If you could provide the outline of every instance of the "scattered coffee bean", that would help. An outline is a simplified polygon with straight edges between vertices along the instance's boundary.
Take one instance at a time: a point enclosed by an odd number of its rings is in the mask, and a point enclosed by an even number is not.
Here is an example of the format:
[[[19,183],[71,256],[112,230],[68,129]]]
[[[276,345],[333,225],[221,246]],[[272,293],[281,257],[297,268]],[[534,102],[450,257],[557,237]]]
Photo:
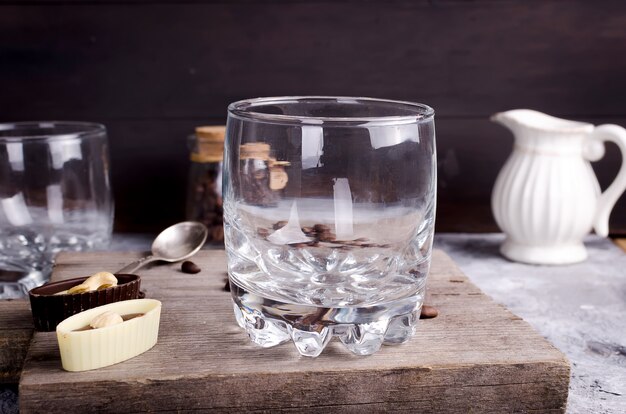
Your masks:
[[[434,318],[438,316],[438,311],[435,307],[427,305],[423,305],[421,311],[420,319],[429,319]]]
[[[331,242],[335,241],[336,235],[330,232],[326,232],[324,233],[318,233],[318,238],[320,241],[327,242]]]
[[[330,230],[329,226],[322,224],[315,224],[313,227],[314,230],[319,233],[328,232],[330,232]]]
[[[201,268],[191,261],[184,261],[181,266],[181,271],[185,273],[194,274],[198,274],[201,270]]]
[[[281,221],[280,221],[274,224],[273,227],[274,230],[277,230],[287,225],[287,221],[283,221],[285,220]]]
[[[320,242],[325,243],[323,247],[340,248],[342,245],[348,251],[350,247],[379,248],[389,248],[390,244],[378,244],[372,243],[369,239],[361,237],[354,240],[336,240],[336,235],[331,231],[331,227],[325,224],[317,224],[310,226],[302,226],[300,231],[313,240],[305,243],[293,243],[289,245],[292,247],[301,248],[306,246],[311,247],[318,247]],[[265,228],[257,228],[257,233],[261,238],[266,238],[272,231]],[[287,221],[281,220],[272,225],[272,230],[277,230],[287,225]]]

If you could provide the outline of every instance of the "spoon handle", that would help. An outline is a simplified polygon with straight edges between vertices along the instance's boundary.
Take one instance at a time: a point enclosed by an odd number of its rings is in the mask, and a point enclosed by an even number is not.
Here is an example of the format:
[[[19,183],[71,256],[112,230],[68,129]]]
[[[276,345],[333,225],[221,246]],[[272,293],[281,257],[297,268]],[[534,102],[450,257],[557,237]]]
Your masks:
[[[121,274],[131,274],[148,263],[158,260],[160,259],[151,255],[147,255],[149,256],[144,257],[129,264],[116,272],[114,273]]]

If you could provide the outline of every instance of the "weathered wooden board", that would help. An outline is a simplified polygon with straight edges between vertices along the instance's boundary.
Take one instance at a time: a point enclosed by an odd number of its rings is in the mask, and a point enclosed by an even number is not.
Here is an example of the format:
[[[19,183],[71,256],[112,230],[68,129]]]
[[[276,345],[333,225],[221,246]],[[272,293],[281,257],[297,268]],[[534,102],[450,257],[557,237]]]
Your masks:
[[[33,324],[28,300],[0,300],[0,383],[18,383],[23,364],[31,339],[33,332]]]
[[[160,265],[140,272],[147,296],[164,302],[158,345],[148,352],[124,363],[90,372],[70,373],[62,370],[54,333],[35,333],[27,355],[20,383],[20,408],[22,412],[82,412],[96,410],[115,412],[166,411],[265,412],[317,412],[330,409],[334,412],[391,411],[428,412],[560,412],[565,408],[569,379],[569,365],[565,357],[522,320],[495,303],[468,280],[444,253],[435,250],[431,276],[429,280],[430,302],[441,310],[438,318],[420,321],[417,336],[407,344],[385,348],[371,357],[354,357],[338,343],[332,343],[318,359],[301,358],[291,344],[265,350],[253,346],[235,322],[228,292],[224,292],[225,260],[224,251],[202,251],[194,260],[204,269],[197,275],[183,275],[176,265]],[[116,269],[137,256],[129,253],[70,253],[59,256],[53,279],[63,279],[108,269]]]

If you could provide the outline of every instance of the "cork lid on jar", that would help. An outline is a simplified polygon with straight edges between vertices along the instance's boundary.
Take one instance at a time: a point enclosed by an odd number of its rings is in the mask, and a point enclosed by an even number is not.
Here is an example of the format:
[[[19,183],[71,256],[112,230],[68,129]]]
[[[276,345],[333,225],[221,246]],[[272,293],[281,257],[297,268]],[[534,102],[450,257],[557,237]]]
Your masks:
[[[240,159],[254,159],[266,161],[270,159],[270,152],[271,148],[270,145],[264,142],[253,142],[251,143],[245,143],[240,146]]]
[[[191,155],[191,160],[194,162],[204,163],[211,162],[221,162],[223,158],[224,143],[226,127],[224,126],[200,126],[195,129],[196,145],[194,150]]]

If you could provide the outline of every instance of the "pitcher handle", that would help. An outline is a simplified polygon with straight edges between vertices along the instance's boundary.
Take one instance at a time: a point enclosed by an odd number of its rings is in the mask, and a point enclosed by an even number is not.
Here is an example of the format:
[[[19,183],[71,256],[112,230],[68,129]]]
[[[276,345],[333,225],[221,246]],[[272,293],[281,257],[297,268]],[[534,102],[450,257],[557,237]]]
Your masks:
[[[595,128],[589,137],[591,141],[588,144],[586,149],[593,151],[592,146],[601,145],[607,141],[614,142],[620,149],[622,156],[622,161],[620,169],[616,177],[608,188],[599,196],[593,226],[596,233],[603,237],[607,237],[609,232],[609,216],[616,202],[626,189],[626,130],[620,126],[611,124],[605,124]],[[601,157],[589,156],[593,160]]]

